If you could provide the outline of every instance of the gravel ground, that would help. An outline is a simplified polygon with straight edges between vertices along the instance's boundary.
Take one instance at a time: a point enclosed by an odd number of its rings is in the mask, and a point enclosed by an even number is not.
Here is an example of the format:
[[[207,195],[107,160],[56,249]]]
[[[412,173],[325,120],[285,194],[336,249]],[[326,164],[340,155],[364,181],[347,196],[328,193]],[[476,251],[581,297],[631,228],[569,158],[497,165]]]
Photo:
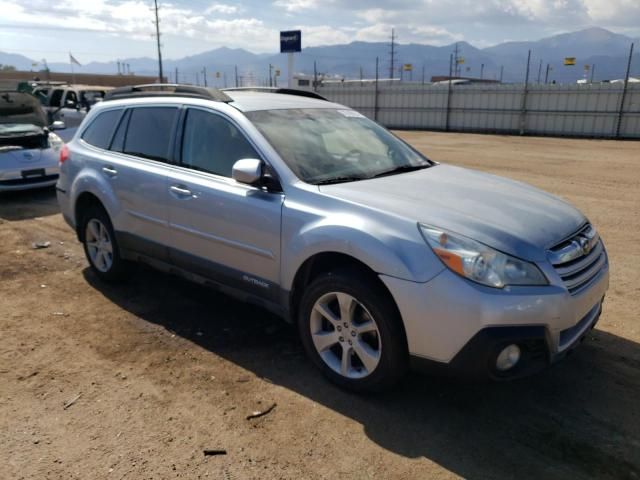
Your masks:
[[[403,137],[435,160],[471,167],[525,181],[564,197],[581,208],[598,227],[608,247],[611,263],[611,286],[600,322],[583,346],[563,362],[538,376],[517,382],[479,385],[412,374],[393,392],[372,396],[357,396],[340,391],[322,378],[305,359],[292,328],[264,311],[172,277],[140,268],[125,286],[103,286],[89,271],[81,248],[59,214],[52,190],[0,196],[0,421],[1,479],[138,479],[155,478],[276,479],[352,478],[356,479],[495,478],[640,478],[640,212],[640,143],[626,142],[402,132]],[[246,416],[275,404],[274,410],[262,417],[247,421]],[[226,449],[226,455],[204,456],[203,449]],[[32,250],[36,241],[51,241],[49,248]]]

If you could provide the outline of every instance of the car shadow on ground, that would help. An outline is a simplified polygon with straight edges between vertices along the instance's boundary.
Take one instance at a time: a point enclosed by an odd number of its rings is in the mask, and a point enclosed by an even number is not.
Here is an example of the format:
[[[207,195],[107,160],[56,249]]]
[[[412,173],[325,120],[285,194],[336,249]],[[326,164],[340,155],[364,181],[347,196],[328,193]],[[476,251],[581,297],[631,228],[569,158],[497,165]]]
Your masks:
[[[37,189],[0,193],[0,219],[12,221],[23,220],[52,215],[59,213],[60,209],[57,202],[55,188],[52,187]]]
[[[306,359],[293,327],[263,310],[176,278],[139,268],[126,284],[118,286],[104,285],[86,268],[84,275],[89,284],[119,306],[147,321],[157,324],[261,377],[298,393],[362,424],[367,437],[384,449],[409,458],[424,457],[465,478],[640,478],[640,344],[595,329],[585,343],[563,362],[534,377],[508,383],[470,383],[460,380],[411,374],[394,391],[375,395],[356,395],[342,391],[325,380]]]

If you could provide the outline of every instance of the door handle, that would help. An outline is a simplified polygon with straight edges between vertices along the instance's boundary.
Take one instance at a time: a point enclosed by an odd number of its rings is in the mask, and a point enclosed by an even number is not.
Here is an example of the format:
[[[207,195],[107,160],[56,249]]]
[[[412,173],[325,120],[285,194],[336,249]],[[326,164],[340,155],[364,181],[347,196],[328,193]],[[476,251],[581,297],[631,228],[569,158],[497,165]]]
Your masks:
[[[172,185],[170,188],[171,193],[172,193],[179,197],[192,197],[192,193],[189,189],[182,185]]]
[[[107,176],[111,177],[115,177],[117,174],[117,170],[110,166],[106,166],[108,167],[103,167],[102,170]]]

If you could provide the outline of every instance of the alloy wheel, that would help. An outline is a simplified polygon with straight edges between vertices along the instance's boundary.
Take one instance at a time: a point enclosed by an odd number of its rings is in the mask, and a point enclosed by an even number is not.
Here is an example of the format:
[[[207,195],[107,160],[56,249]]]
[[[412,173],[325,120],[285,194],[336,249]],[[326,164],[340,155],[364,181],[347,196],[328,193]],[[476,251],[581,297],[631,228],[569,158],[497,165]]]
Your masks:
[[[327,366],[340,375],[352,379],[364,378],[373,373],[381,359],[382,346],[380,334],[376,321],[363,304],[351,295],[341,292],[330,292],[320,297],[314,304],[310,317],[310,328],[312,340],[317,352]]]

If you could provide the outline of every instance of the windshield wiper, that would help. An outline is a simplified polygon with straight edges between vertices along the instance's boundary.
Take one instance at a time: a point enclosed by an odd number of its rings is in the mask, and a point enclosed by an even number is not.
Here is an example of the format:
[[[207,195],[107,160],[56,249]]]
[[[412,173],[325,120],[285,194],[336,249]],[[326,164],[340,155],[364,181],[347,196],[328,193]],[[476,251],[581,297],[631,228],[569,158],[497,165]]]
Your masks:
[[[423,169],[428,168],[432,165],[426,164],[424,165],[405,165],[394,167],[390,169],[380,172],[368,178],[377,178],[396,174],[401,173],[409,172]]]
[[[312,183],[315,185],[325,185],[349,182],[363,180],[370,177],[354,176],[340,176],[338,177],[334,177],[318,181]]]

